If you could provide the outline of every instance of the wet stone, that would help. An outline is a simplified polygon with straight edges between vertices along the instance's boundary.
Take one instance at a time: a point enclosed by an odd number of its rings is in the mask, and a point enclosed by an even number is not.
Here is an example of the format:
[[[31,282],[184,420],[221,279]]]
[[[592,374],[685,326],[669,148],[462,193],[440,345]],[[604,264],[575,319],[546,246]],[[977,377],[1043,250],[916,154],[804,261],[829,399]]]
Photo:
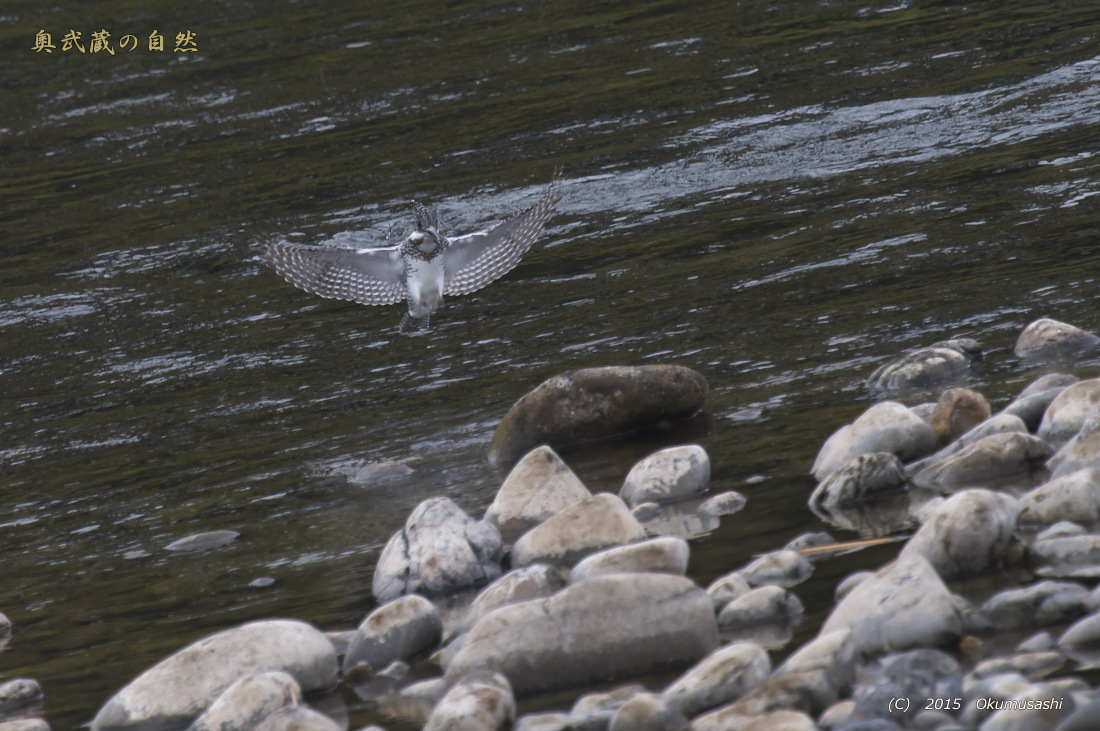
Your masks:
[[[417,595],[409,595],[390,601],[372,611],[360,624],[350,642],[343,660],[343,672],[347,675],[354,669],[364,665],[375,671],[380,670],[396,660],[406,660],[425,653],[439,644],[442,633],[442,622],[439,611],[429,600]]]
[[[1062,361],[1074,359],[1095,349],[1100,342],[1100,337],[1074,326],[1048,318],[1042,318],[1029,324],[1021,333],[1014,347],[1015,354],[1022,359],[1037,361]]]
[[[682,575],[686,573],[689,554],[688,542],[680,537],[666,536],[608,549],[588,556],[580,561],[570,572],[569,583],[573,584],[594,576],[618,573],[665,573]]]
[[[1077,471],[1054,479],[1022,495],[1019,502],[1018,523],[1023,524],[1052,524],[1062,521],[1090,524],[1100,521],[1100,469],[1090,468]]]
[[[911,703],[907,708],[900,709],[892,706],[889,700],[900,697],[917,699],[926,698],[959,698],[962,692],[962,677],[959,665],[951,656],[938,650],[922,648],[883,657],[865,671],[853,690],[852,699],[857,703],[850,720],[859,721],[875,719],[910,719],[925,706],[919,702]]]
[[[791,550],[781,550],[760,556],[738,572],[750,586],[757,587],[768,585],[790,588],[799,584],[809,578],[813,571],[813,564],[799,552]]]
[[[1013,631],[1069,621],[1087,612],[1085,603],[1090,593],[1085,587],[1075,582],[1045,580],[1028,586],[1004,590],[987,599],[981,607],[981,612],[994,628],[1003,631]]]
[[[539,562],[567,568],[585,556],[610,547],[640,540],[646,536],[645,530],[634,518],[625,504],[619,497],[608,493],[599,493],[572,505],[526,533],[517,540],[511,551],[511,563],[516,568]]]
[[[31,678],[16,678],[11,680],[0,682],[0,720],[5,715],[39,702],[43,699],[43,692],[39,683]]]
[[[510,728],[515,715],[515,703],[511,685],[506,677],[499,672],[479,671],[468,674],[451,687],[433,710],[424,727],[424,731],[453,731],[459,729],[467,729],[481,731],[494,731]]]
[[[954,441],[990,417],[992,413],[988,402],[982,394],[965,388],[950,388],[942,392],[934,408],[930,418],[930,424],[937,436],[939,443],[946,444]]]
[[[667,687],[662,695],[667,704],[690,718],[704,711],[736,700],[767,678],[771,670],[771,663],[766,651],[754,642],[733,642],[717,649],[699,662]]]
[[[918,555],[923,556],[944,579],[951,579],[973,576],[1008,563],[1009,549],[1013,545],[1017,511],[1017,501],[1007,494],[980,489],[972,489],[957,493],[942,503],[910,539],[899,554],[900,559]]]
[[[924,469],[913,479],[918,485],[947,489],[955,489],[971,486],[999,486],[1029,479],[1032,474],[1044,469],[1045,462],[1054,452],[1045,441],[1031,435],[1014,432],[1008,432],[985,437],[943,461]]]
[[[983,360],[983,354],[978,343],[972,339],[960,338],[934,343],[930,346],[917,349],[881,366],[872,373],[867,382],[868,387],[873,390],[902,394],[920,390],[933,389],[957,383],[967,375],[972,365]]]
[[[884,452],[873,452],[859,455],[821,481],[810,496],[810,506],[817,512],[831,512],[884,495],[908,490],[909,481],[901,462],[895,455]]]
[[[936,446],[936,437],[930,426],[902,404],[891,401],[876,403],[857,418],[852,424],[843,426],[831,435],[820,450],[811,471],[816,479],[823,480],[859,455],[874,452],[886,452],[894,455],[904,462],[924,456],[933,452]]]
[[[718,626],[724,638],[754,640],[768,649],[780,647],[788,642],[794,629],[800,624],[803,618],[804,608],[797,596],[777,586],[764,586],[753,590],[725,605],[718,614]]]
[[[713,496],[704,501],[698,508],[699,512],[714,516],[721,516],[733,514],[743,509],[747,502],[747,498],[741,493],[734,491],[726,491]]]
[[[1100,406],[1100,379],[1090,379],[1076,382],[1064,389],[1052,402],[1045,413],[1036,435],[1055,448],[1059,448],[1073,437],[1081,428],[1087,419],[1095,413]]]
[[[581,481],[551,448],[543,445],[526,454],[513,468],[498,491],[493,502],[486,511],[485,520],[493,524],[506,536],[519,535],[575,503],[592,495]]]
[[[619,493],[625,502],[632,507],[648,502],[664,503],[683,499],[705,491],[710,479],[710,462],[706,451],[698,445],[686,445],[663,449],[641,460],[630,470]]]

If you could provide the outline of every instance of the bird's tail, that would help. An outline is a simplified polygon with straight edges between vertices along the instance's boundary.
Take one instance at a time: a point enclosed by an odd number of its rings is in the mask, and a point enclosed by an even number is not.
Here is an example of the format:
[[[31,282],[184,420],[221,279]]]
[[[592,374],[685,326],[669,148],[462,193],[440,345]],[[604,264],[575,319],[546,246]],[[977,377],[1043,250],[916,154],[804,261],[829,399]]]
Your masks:
[[[418,319],[407,313],[403,317],[399,326],[399,332],[407,334],[412,332],[428,330],[430,322],[430,314]]]

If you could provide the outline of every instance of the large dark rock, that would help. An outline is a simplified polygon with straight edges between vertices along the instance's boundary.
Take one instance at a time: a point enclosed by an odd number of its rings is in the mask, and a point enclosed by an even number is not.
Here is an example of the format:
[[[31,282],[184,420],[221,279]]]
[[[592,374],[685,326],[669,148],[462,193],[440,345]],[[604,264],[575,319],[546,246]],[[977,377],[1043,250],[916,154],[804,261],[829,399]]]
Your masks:
[[[581,369],[551,378],[518,400],[501,421],[490,444],[489,457],[494,464],[510,464],[534,447],[543,444],[560,447],[619,434],[667,420],[691,416],[703,407],[709,388],[702,375],[686,367],[670,365],[653,365],[636,367],[621,366]]]

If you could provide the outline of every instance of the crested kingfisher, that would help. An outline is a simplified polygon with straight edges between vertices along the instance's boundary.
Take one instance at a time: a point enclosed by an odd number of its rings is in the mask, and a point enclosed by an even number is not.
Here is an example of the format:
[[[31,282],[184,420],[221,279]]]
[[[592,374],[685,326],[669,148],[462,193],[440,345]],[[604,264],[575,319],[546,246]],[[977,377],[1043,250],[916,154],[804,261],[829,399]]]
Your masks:
[[[287,281],[300,288],[323,297],[352,301],[367,305],[387,305],[407,300],[407,311],[400,324],[401,333],[427,329],[432,315],[443,302],[443,295],[461,295],[473,292],[496,280],[514,268],[533,244],[556,209],[560,196],[560,167],[542,198],[532,206],[488,230],[450,238],[441,233],[437,213],[414,201],[417,228],[401,243],[390,247],[358,248],[330,242],[314,245],[304,245],[281,241],[264,241],[253,245],[253,249]]]

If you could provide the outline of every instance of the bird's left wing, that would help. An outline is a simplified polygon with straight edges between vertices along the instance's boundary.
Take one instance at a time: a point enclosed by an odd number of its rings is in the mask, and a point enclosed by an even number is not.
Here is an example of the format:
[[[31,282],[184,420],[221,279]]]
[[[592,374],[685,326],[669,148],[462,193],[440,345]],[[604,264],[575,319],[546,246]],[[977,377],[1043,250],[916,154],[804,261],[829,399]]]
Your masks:
[[[367,305],[385,305],[405,300],[404,267],[398,247],[374,248],[351,248],[294,244],[289,242],[269,241],[255,244],[253,248],[285,279],[299,288],[324,297],[352,301]]]
[[[560,168],[555,174],[545,195],[534,205],[489,231],[470,234],[452,239],[444,257],[445,282],[444,289],[445,294],[461,295],[475,291],[504,275],[514,267],[533,244],[556,209],[559,200]]]

